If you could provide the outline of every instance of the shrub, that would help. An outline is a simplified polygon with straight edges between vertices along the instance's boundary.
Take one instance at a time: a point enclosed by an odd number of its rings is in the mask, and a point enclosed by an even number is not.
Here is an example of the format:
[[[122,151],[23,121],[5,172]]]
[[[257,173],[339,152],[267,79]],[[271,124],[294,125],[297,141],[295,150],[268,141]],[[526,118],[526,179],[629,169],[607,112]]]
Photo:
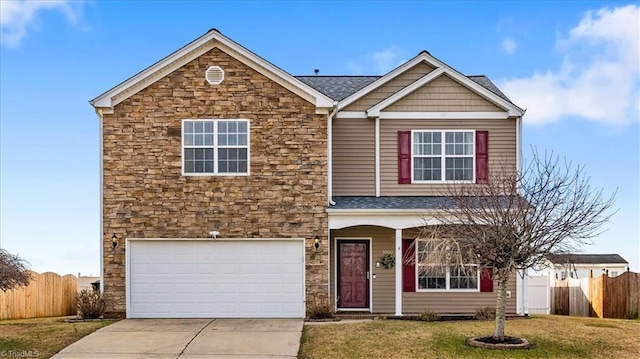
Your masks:
[[[418,315],[419,320],[424,321],[430,322],[439,320],[440,319],[440,315],[434,311],[428,310],[424,311]]]
[[[87,289],[83,289],[78,295],[76,299],[76,306],[79,316],[84,319],[96,319],[102,316],[103,312],[105,308],[105,303],[102,297],[102,294],[98,291]]]
[[[307,311],[307,314],[310,319],[325,319],[336,318],[332,308],[327,301],[318,302],[317,299],[314,304],[309,307]]]
[[[491,307],[488,306],[477,309],[474,318],[478,320],[491,320],[495,319],[496,315],[496,311],[494,307]]]

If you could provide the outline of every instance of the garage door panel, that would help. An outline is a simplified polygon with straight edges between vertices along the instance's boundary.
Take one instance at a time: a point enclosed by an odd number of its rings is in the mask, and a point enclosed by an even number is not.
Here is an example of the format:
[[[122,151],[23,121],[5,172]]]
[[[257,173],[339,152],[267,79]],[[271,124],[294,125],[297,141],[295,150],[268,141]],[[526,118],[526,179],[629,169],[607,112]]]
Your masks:
[[[187,317],[304,317],[304,298],[303,277],[304,265],[302,241],[199,241],[144,240],[129,242],[129,308],[129,316],[138,318]]]

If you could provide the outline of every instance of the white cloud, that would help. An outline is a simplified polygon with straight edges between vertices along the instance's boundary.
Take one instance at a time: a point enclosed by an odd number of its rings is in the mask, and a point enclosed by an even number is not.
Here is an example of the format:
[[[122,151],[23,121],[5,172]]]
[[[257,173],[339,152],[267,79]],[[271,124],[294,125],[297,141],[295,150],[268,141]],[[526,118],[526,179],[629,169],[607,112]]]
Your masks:
[[[588,12],[577,25],[565,35],[557,40],[557,48],[564,60],[555,68],[542,73],[535,72],[531,77],[510,79],[500,81],[501,88],[508,94],[515,103],[528,109],[524,122],[535,124],[542,124],[557,121],[564,117],[576,117],[607,124],[625,124],[638,122],[640,118],[640,66],[639,59],[640,35],[638,30],[640,19],[640,9],[636,4],[612,9],[608,8]]]
[[[365,74],[369,75],[376,74],[385,74],[406,61],[406,51],[393,46],[379,51],[375,51],[360,57],[358,60],[352,60],[347,62],[347,67],[352,74]]]
[[[510,38],[507,38],[502,41],[501,46],[502,50],[508,54],[510,54],[508,55],[514,54],[517,49],[517,44],[514,40]]]
[[[70,22],[75,23],[79,15],[78,6],[73,6],[69,0],[30,1],[22,0],[0,0],[0,41],[2,45],[13,47],[18,46],[22,40],[26,37],[29,29],[38,19],[38,14],[44,11],[57,11],[63,13]],[[82,2],[77,1],[73,4],[77,5]]]

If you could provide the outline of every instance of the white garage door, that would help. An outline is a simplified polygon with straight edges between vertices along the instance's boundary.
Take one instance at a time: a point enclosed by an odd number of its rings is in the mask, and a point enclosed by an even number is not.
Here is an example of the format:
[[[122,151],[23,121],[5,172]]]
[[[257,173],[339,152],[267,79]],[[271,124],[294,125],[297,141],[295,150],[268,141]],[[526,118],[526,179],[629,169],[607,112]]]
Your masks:
[[[302,240],[209,240],[129,240],[127,250],[128,264],[127,317],[134,318],[297,318],[304,318],[304,246]]]

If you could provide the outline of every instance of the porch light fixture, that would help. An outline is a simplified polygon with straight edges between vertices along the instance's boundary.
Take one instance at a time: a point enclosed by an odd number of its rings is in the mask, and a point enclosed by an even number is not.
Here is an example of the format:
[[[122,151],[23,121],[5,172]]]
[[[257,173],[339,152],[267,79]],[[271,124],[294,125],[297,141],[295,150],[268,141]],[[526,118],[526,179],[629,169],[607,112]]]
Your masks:
[[[314,238],[314,247],[316,251],[319,249],[320,245],[320,239],[318,235],[317,234]]]
[[[116,246],[117,248],[118,242],[118,238],[115,233],[114,233],[112,237],[111,236],[112,247],[115,251]]]

